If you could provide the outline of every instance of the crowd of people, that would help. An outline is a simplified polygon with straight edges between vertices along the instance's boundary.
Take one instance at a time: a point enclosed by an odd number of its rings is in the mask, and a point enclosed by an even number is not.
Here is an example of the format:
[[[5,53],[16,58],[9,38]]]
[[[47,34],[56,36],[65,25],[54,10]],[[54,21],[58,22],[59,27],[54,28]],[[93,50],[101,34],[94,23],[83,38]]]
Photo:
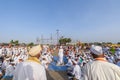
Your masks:
[[[118,47],[115,48],[115,53],[111,53],[110,48],[111,47],[105,46],[97,46],[93,45],[89,47],[86,47],[86,46],[82,48],[81,46],[76,46],[66,47],[64,48],[66,52],[67,55],[66,55],[68,62],[64,65],[68,66],[68,76],[74,76],[72,77],[76,79],[74,80],[119,80],[120,78],[120,48]]]
[[[110,47],[106,46],[98,46],[94,45],[90,46],[53,46],[51,47],[47,45],[43,45],[42,48],[40,45],[36,45],[31,48],[20,46],[0,46],[0,78],[3,80],[48,80],[46,74],[46,70],[50,70],[48,68],[49,64],[54,61],[53,57],[55,56],[51,55],[55,52],[57,52],[58,56],[58,60],[56,63],[57,66],[65,66],[67,67],[67,71],[68,79],[75,80],[120,80],[120,48],[116,46],[115,53],[111,53],[110,51]]]

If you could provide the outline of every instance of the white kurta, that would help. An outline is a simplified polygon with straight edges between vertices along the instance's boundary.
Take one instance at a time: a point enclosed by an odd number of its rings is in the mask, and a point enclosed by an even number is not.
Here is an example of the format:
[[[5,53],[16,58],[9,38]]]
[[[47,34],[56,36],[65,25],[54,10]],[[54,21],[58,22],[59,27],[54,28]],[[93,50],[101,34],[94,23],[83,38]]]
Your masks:
[[[68,61],[66,65],[67,66],[72,66],[73,64],[71,59],[68,59]]]
[[[75,75],[75,78],[79,80],[80,80],[81,74],[81,69],[79,65],[75,65],[73,69],[73,73],[71,74]]]
[[[111,63],[106,62],[102,61],[94,61],[90,63],[89,63],[84,66],[83,73],[84,79],[82,80],[120,80],[120,68],[118,66]]]
[[[7,61],[5,60],[2,65],[2,69],[5,70],[9,65],[10,61]]]
[[[64,54],[63,53],[63,49],[59,49],[59,54],[58,52],[59,60],[59,64],[62,64],[63,62],[63,58]]]
[[[10,65],[6,68],[5,76],[13,76],[14,70],[14,66]]]
[[[2,47],[0,50],[0,58],[2,55]]]
[[[46,75],[45,68],[40,64],[36,62],[31,62],[28,61],[18,64],[15,70],[14,76],[13,80],[47,80]]]
[[[42,66],[46,69],[48,68],[48,62],[46,60],[42,60],[41,62]]]

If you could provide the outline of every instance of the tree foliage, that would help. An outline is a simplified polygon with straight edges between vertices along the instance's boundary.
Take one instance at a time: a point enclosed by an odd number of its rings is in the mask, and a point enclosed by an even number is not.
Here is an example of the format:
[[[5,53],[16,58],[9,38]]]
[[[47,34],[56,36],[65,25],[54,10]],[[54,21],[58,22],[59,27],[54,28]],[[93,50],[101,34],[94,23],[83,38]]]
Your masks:
[[[14,44],[14,41],[12,40],[9,42],[12,44]]]
[[[71,38],[60,38],[59,41],[60,44],[65,44],[66,46],[66,43],[70,43],[72,41]]]
[[[27,45],[27,46],[31,47],[34,46],[34,43],[32,42]]]
[[[10,43],[10,44],[15,45],[19,45],[19,41],[17,40],[13,41],[15,40],[11,40]]]

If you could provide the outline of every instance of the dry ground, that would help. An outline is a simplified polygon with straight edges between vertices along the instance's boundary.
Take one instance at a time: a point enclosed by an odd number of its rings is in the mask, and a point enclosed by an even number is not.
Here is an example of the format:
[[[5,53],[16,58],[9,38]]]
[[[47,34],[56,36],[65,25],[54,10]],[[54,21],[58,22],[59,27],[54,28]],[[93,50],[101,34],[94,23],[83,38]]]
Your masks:
[[[67,75],[65,71],[49,71],[51,70],[47,71],[49,70],[46,71],[47,75],[47,80],[68,80],[68,79]]]
[[[66,71],[55,71],[47,70],[46,72],[47,76],[47,80],[68,80],[68,77]],[[57,52],[58,54],[58,50],[54,51],[55,52],[51,55],[55,56],[58,56]]]

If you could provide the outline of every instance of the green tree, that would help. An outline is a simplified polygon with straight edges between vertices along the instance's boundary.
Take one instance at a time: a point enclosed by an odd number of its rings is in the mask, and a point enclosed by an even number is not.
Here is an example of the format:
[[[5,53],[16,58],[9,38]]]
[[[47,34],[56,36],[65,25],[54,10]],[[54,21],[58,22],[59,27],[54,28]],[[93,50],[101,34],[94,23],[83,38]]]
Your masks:
[[[72,41],[71,38],[67,38],[66,41],[68,43],[70,43]]]
[[[60,44],[65,44],[66,46],[66,43],[70,43],[72,41],[71,38],[60,38],[59,41]]]
[[[112,44],[112,42],[107,42],[107,44]]]
[[[15,41],[14,42],[15,45],[19,45],[19,41],[17,40]]]
[[[14,41],[12,40],[11,39],[10,44],[14,44]]]
[[[34,46],[34,43],[32,42],[27,45],[30,47]]]
[[[10,44],[15,45],[19,45],[19,41],[17,39],[16,41],[12,40],[11,39]]]

